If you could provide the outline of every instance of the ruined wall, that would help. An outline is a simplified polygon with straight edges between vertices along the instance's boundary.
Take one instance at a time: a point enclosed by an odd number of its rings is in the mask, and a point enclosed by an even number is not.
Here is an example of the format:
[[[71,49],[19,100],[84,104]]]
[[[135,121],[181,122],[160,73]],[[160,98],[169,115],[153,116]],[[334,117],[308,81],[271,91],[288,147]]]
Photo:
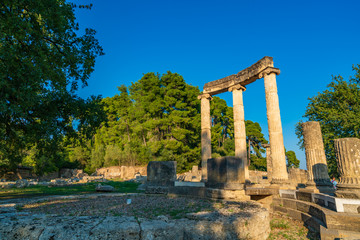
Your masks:
[[[302,169],[296,168],[290,168],[288,169],[289,173],[289,181],[292,183],[302,184],[306,184],[307,180],[307,171]]]
[[[104,176],[106,178],[120,178],[125,180],[132,179],[136,176],[134,175],[139,172],[142,176],[146,176],[147,174],[147,167],[145,166],[111,166],[113,167],[101,168],[97,169],[95,174]]]

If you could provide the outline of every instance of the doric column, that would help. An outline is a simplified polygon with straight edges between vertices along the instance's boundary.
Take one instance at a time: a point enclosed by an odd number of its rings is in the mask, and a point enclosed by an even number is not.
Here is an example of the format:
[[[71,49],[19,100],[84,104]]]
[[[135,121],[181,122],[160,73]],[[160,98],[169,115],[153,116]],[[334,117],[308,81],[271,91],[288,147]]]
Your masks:
[[[207,94],[203,94],[198,96],[198,99],[202,100],[201,101],[201,147],[202,169],[202,181],[207,181],[207,160],[212,157],[211,156],[211,129],[210,108],[210,100],[213,100],[212,99],[211,95]]]
[[[262,146],[266,148],[266,154],[267,170],[267,177],[270,182],[272,179],[272,168],[271,153],[270,144],[262,144]]]
[[[247,157],[246,140],[245,118],[244,117],[243,92],[247,89],[239,84],[229,87],[229,91],[233,93],[233,107],[234,127],[235,149],[235,156],[243,160],[244,166],[245,180],[249,180],[249,176],[248,165],[249,165]]]
[[[271,150],[272,166],[273,171],[272,174],[272,183],[285,183],[288,179],[288,175],[286,167],[285,150],[283,140],[282,128],[281,121],[278,95],[277,91],[276,76],[280,74],[280,70],[272,67],[268,67],[259,74],[259,78],[264,78],[265,91],[268,123],[270,146]]]
[[[360,139],[356,138],[342,138],[340,139],[335,139],[334,141],[336,153],[338,169],[340,176],[340,181],[338,185],[338,189],[335,194],[339,197],[350,198],[360,198]]]
[[[319,122],[314,121],[310,121],[302,124],[302,128],[305,150],[306,159],[307,167],[307,181],[306,185],[310,187],[313,186],[330,186],[332,185],[329,178],[327,165],[322,136],[321,129]]]

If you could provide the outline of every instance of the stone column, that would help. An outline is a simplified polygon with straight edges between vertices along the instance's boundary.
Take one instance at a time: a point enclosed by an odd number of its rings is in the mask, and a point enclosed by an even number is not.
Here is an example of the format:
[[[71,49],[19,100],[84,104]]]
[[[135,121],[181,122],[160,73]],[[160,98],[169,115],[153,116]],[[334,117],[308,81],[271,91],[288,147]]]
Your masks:
[[[319,122],[314,121],[310,121],[302,124],[302,128],[305,150],[306,159],[307,167],[307,182],[306,184],[308,188],[318,188],[322,192],[320,188],[326,186],[333,190],[328,173],[328,169],[326,159],[323,142],[322,136],[321,129]]]
[[[244,164],[244,168],[245,180],[249,180],[249,174],[248,165],[249,165],[247,156],[246,139],[245,119],[244,117],[243,92],[247,89],[239,84],[229,87],[229,91],[233,93],[233,105],[234,127],[235,149],[235,157],[241,158]]]
[[[212,97],[208,94],[203,94],[198,96],[198,99],[202,100],[201,101],[201,147],[202,169],[202,181],[207,181],[207,160],[212,157],[211,156],[211,129],[210,108],[210,100],[212,100]]]
[[[308,180],[307,185],[327,185],[331,184],[328,174],[328,170],[324,148],[322,136],[321,129],[319,122],[314,121],[310,121],[302,124],[302,129],[304,142],[306,159],[308,176]]]
[[[335,194],[339,197],[360,199],[360,139],[356,138],[343,138],[339,139],[335,139],[334,141],[336,153],[338,169],[340,176],[340,180],[338,184],[338,189]]]
[[[265,91],[268,123],[270,146],[271,150],[272,166],[273,171],[272,174],[272,183],[286,183],[288,180],[288,175],[286,166],[285,151],[283,140],[282,128],[281,121],[278,95],[277,91],[276,76],[280,74],[280,70],[272,67],[268,67],[259,74],[259,78],[264,78]]]
[[[272,179],[272,168],[271,153],[270,144],[262,144],[262,146],[266,148],[266,154],[267,170],[267,176],[269,181],[273,180]]]

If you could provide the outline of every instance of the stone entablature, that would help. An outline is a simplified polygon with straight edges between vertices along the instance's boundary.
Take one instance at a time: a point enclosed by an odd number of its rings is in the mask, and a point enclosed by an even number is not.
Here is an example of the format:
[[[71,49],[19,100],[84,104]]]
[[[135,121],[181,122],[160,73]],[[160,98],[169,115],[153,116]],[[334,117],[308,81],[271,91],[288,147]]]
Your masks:
[[[263,78],[263,74],[269,74],[270,72],[274,72],[278,75],[280,74],[280,70],[278,68],[274,68],[273,58],[266,56],[254,64],[236,74],[231,75],[224,78],[207,83],[204,86],[203,93],[207,93],[213,95],[225,92],[231,87],[238,84],[244,86],[253,82],[258,79]]]

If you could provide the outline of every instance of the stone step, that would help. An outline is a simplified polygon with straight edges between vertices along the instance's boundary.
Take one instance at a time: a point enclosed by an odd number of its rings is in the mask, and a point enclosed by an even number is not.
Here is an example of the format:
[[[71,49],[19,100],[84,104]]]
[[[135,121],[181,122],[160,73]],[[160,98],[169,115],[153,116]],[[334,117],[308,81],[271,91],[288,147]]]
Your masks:
[[[356,231],[360,232],[360,214],[344,213],[335,212],[328,209],[320,206],[316,204],[304,201],[292,199],[282,198],[274,198],[273,205],[273,209],[276,211],[285,212],[289,209],[295,210],[300,212],[305,213],[317,219],[322,222],[325,227],[329,229],[333,229],[349,231]]]
[[[281,213],[291,218],[299,221],[304,223],[305,226],[309,229],[314,232],[320,233],[320,228],[321,226],[325,227],[325,225],[322,221],[311,215],[297,210],[285,207],[279,206],[274,206],[274,211]]]
[[[321,226],[320,229],[321,240],[331,240],[338,239],[355,240],[359,240],[360,238],[360,232],[348,231],[342,230],[338,230],[328,229],[324,227]]]

